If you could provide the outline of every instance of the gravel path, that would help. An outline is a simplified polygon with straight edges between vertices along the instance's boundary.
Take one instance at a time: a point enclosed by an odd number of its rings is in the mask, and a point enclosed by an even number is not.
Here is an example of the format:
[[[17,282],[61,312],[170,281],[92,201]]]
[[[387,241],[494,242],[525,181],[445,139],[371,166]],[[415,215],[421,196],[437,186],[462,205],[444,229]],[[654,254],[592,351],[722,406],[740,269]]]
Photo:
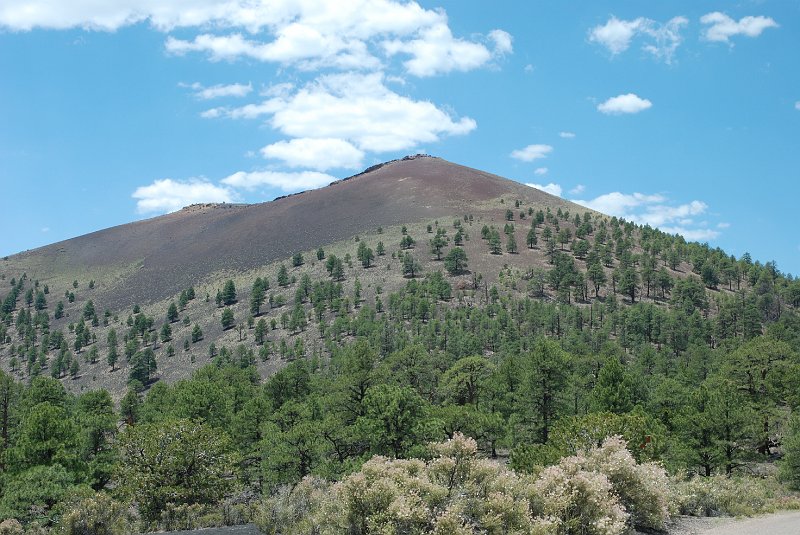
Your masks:
[[[669,535],[800,535],[800,511],[791,511],[772,514],[753,518],[738,519],[726,518],[700,518],[684,517],[677,519],[669,528]]]

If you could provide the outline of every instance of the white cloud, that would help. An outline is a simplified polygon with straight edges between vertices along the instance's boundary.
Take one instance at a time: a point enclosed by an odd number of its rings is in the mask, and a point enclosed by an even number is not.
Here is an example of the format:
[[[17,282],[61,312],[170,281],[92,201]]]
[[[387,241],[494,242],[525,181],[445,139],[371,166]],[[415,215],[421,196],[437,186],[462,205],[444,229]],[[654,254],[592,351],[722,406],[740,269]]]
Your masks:
[[[302,70],[314,70],[324,66],[342,69],[375,69],[380,67],[380,61],[369,52],[365,43],[360,41],[347,42],[337,35],[321,35],[316,29],[304,26],[292,25],[285,28],[275,41],[264,43],[247,39],[240,33],[221,36],[208,34],[197,35],[192,41],[176,39],[170,36],[165,45],[168,52],[177,55],[183,55],[190,52],[207,52],[212,61],[231,61],[244,57],[266,62],[275,62],[287,65],[293,64]]]
[[[639,193],[629,194],[625,194],[618,192],[614,192],[601,195],[594,199],[589,201],[579,200],[573,200],[577,203],[605,214],[621,217],[625,217],[629,214],[631,209],[644,205],[664,202],[666,199],[659,195],[646,195]]]
[[[292,192],[318,188],[329,184],[337,179],[330,175],[314,171],[292,172],[261,171],[247,172],[240,171],[225,178],[220,182],[232,187],[249,190],[254,190],[261,187],[278,188],[286,192]]]
[[[537,175],[542,176],[547,174],[549,170],[547,167],[542,167],[535,169],[534,173]]]
[[[704,228],[689,228],[682,226],[664,226],[659,229],[669,234],[677,234],[683,236],[686,240],[691,241],[703,242],[713,240],[720,236],[720,232],[712,229]]]
[[[637,223],[650,225],[670,234],[681,234],[687,239],[700,241],[713,239],[719,236],[720,232],[706,227],[704,223],[695,223],[694,218],[707,212],[708,207],[706,203],[696,200],[683,204],[675,205],[671,204],[669,199],[659,194],[645,194],[639,193],[625,194],[618,191],[601,195],[591,200],[584,200],[574,199],[573,202],[608,215],[620,217]],[[723,230],[725,224],[720,224],[716,227]]]
[[[743,35],[749,37],[758,37],[765,29],[772,28],[776,28],[779,26],[775,20],[769,17],[759,16],[746,16],[737,21],[722,12],[711,12],[701,17],[700,22],[708,26],[703,33],[703,38],[709,41],[716,42],[723,42],[728,43],[730,38],[737,35]]]
[[[442,136],[463,135],[475,129],[477,125],[473,119],[466,117],[456,119],[430,102],[416,100],[400,95],[386,87],[381,73],[362,74],[346,73],[322,76],[286,97],[276,97],[258,104],[233,109],[219,108],[205,112],[206,117],[254,118],[269,115],[268,123],[286,136],[301,138],[334,138],[348,141],[362,151],[381,152],[404,150],[425,143],[438,141]]]
[[[578,184],[568,192],[572,195],[578,195],[584,192],[585,190],[585,186],[581,184]]]
[[[561,131],[563,132],[559,132],[559,137],[566,139],[572,139],[576,137],[576,134],[572,132],[566,131]]]
[[[607,48],[612,55],[620,54],[629,48],[632,40],[639,35],[650,39],[642,46],[643,50],[668,63],[672,61],[674,55],[682,40],[681,30],[690,22],[684,17],[680,16],[674,17],[665,23],[660,23],[654,20],[642,17],[631,20],[622,20],[613,16],[603,25],[599,25],[591,29],[589,33],[589,40]]]
[[[262,155],[266,158],[281,160],[289,167],[301,167],[324,171],[334,168],[342,168],[353,169],[361,166],[365,153],[345,140],[334,138],[299,138],[288,141],[280,141],[266,146],[261,149]]]
[[[526,183],[527,186],[535,188],[543,191],[552,195],[560,197],[562,193],[562,188],[560,185],[553,183],[549,183],[545,185],[538,184],[534,183]]]
[[[399,54],[406,54],[412,57],[403,63],[408,73],[420,77],[426,77],[453,71],[468,71],[484,65],[493,58],[493,52],[482,44],[455,38],[446,23],[442,22],[420,31],[417,39],[405,40],[397,39],[384,41],[382,45],[385,52],[390,57]],[[500,55],[512,52],[511,35],[501,30],[493,30],[488,37],[494,44],[494,55]]]
[[[800,111],[800,101],[796,101],[798,102],[795,102],[794,108],[799,111]]]
[[[276,99],[271,99],[258,104],[250,104],[232,109],[227,107],[219,107],[210,109],[203,112],[200,115],[205,118],[212,118],[225,117],[235,119],[255,119],[265,115],[269,115],[274,113],[280,109],[280,100]]]
[[[717,224],[717,228],[720,229],[726,229],[730,227],[730,223],[725,222],[721,222]]]
[[[376,52],[382,50],[408,53],[413,57],[406,63],[410,73],[425,76],[455,70],[467,70],[484,65],[493,57],[512,52],[512,37],[504,30],[492,30],[485,40],[493,45],[491,52],[484,44],[453,37],[444,10],[423,8],[415,1],[381,0],[349,0],[345,2],[326,2],[318,0],[183,0],[176,2],[157,0],[118,0],[102,2],[95,0],[22,0],[0,4],[0,28],[26,31],[36,28],[64,29],[75,28],[109,31],[144,22],[162,32],[190,28],[216,31],[182,39],[171,36],[166,41],[167,51],[176,54],[195,52],[207,53],[213,60],[232,60],[244,57],[311,70],[323,67],[351,70],[377,69],[382,66]]]
[[[628,49],[631,41],[643,24],[646,19],[640,18],[630,21],[620,20],[613,15],[605,25],[598,25],[591,30],[589,36],[590,41],[598,43],[604,46],[613,54],[618,54]]]
[[[42,227],[41,230],[42,233],[46,233],[50,231],[50,227]]]
[[[513,52],[512,37],[507,31],[496,29],[490,32],[488,36],[490,40],[494,43],[495,52],[499,54],[509,54]]]
[[[553,151],[553,147],[545,144],[532,144],[520,149],[515,150],[511,153],[511,157],[522,161],[529,162],[547,157],[547,155]]]
[[[131,196],[137,200],[137,211],[142,214],[151,213],[164,213],[176,211],[185,206],[196,203],[212,203],[233,202],[235,195],[230,189],[217,186],[204,179],[192,179],[184,181],[178,181],[170,179],[156,180],[150,185],[137,188]]]
[[[352,0],[335,4],[310,0],[183,0],[179,2],[164,2],[160,0],[118,0],[111,2],[99,2],[95,0],[75,0],[68,2],[57,0],[23,0],[0,7],[0,24],[15,30],[30,30],[34,28],[64,29],[77,27],[98,30],[111,31],[145,21],[162,32],[184,27],[198,27],[243,28],[254,34],[266,29],[279,29],[292,25],[312,25],[332,34],[338,33],[367,39],[378,33],[392,31],[402,34],[411,33],[421,26],[433,24],[446,18],[440,11],[423,9],[415,2],[398,2],[394,0]]]
[[[202,100],[207,100],[225,97],[246,97],[252,90],[252,84],[243,84],[237,83],[224,85],[220,84],[209,87],[205,87],[199,83],[194,83],[189,85],[181,84],[184,87],[189,87],[195,91],[194,96]]]
[[[650,108],[652,105],[651,101],[641,98],[634,93],[629,93],[610,98],[596,107],[601,113],[613,115],[622,114],[635,114]]]

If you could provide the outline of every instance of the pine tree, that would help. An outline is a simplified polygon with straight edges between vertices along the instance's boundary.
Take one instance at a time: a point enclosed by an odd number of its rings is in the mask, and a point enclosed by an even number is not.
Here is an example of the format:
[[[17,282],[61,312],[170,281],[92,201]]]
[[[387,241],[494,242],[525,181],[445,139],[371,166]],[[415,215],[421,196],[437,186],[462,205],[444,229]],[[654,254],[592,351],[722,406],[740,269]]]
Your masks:
[[[277,278],[278,286],[285,287],[289,285],[289,281],[288,270],[283,262],[279,267]]]
[[[198,324],[195,324],[192,331],[191,336],[192,343],[196,343],[201,340],[203,339],[203,334],[202,330]]]
[[[515,238],[515,234],[512,232],[508,234],[507,238],[506,251],[512,254],[517,254],[517,243]]]
[[[112,328],[109,332],[107,338],[108,351],[107,358],[107,362],[111,367],[113,372],[115,370],[115,366],[118,360],[117,335],[116,330]]]
[[[254,281],[250,299],[250,313],[256,316],[260,315],[260,309],[264,302],[265,298],[265,285],[263,280],[259,277]]]
[[[222,292],[222,301],[224,305],[229,306],[236,303],[236,290],[235,285],[233,281],[229,279],[225,283]]]
[[[223,330],[230,329],[234,324],[234,316],[233,311],[229,308],[225,308],[222,314],[221,319],[221,323]]]
[[[174,301],[169,304],[167,315],[167,321],[171,323],[177,322],[179,318],[178,308]]]
[[[466,269],[467,265],[467,256],[465,250],[459,247],[455,247],[449,251],[444,260],[445,269],[452,275],[458,275]]]

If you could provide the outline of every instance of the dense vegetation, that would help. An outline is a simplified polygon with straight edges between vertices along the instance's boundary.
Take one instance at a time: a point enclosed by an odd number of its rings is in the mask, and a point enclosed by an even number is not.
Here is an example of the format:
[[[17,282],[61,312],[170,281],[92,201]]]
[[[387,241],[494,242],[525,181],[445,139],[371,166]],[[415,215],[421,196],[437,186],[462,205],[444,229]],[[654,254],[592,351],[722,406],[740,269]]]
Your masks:
[[[155,318],[139,309],[101,312],[89,298],[70,308],[77,292],[94,284],[75,282],[55,299],[47,286],[20,274],[4,283],[0,344],[7,373],[0,371],[0,517],[48,526],[82,522],[96,514],[112,515],[103,522],[126,527],[137,521],[150,528],[243,521],[289,507],[286,486],[305,480],[307,492],[323,492],[332,481],[347,481],[391,459],[432,459],[429,445],[457,437],[482,458],[508,460],[513,473],[497,472],[491,477],[523,479],[533,512],[547,510],[543,468],[599,447],[608,436],[622,435],[635,462],[660,462],[675,477],[712,478],[762,472],[779,457],[784,482],[800,488],[800,425],[794,414],[800,400],[800,281],[779,272],[773,263],[762,264],[614,218],[506,208],[504,227],[473,225],[468,215],[446,229],[435,222],[420,229],[402,227],[399,243],[357,241],[351,253],[301,252],[275,269],[275,279],[255,277],[244,290],[229,279],[204,301],[194,287],[184,291]],[[104,389],[71,394],[63,387],[86,366],[102,366],[127,379],[128,389],[117,405]],[[158,380],[159,365],[180,352],[209,362],[189,378],[170,384]],[[498,268],[496,280],[478,271],[477,249],[499,264],[522,248],[540,251],[544,262]],[[383,256],[402,281],[390,292],[361,282]],[[213,313],[213,324],[193,322],[184,310],[198,300]],[[548,528],[564,533],[571,521],[554,512],[549,517],[562,519]],[[635,510],[622,510],[615,521],[635,522]],[[385,469],[425,471],[425,466],[398,464]],[[264,380],[257,371],[267,363],[277,370]],[[483,521],[458,512],[462,525]],[[311,257],[325,270],[312,278]],[[128,518],[127,503],[135,503],[138,518]],[[431,531],[436,521],[427,515],[421,522]],[[377,531],[364,523],[359,534]]]

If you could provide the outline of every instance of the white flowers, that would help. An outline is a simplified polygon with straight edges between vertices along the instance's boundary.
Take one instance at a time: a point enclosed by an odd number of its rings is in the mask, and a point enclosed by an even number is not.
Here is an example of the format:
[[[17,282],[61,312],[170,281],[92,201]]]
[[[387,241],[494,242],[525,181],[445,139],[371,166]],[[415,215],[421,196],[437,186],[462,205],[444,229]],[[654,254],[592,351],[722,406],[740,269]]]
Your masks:
[[[452,440],[432,445],[433,459],[427,462],[418,459],[398,460],[377,456],[366,462],[360,471],[335,484],[319,490],[320,480],[305,479],[289,494],[267,500],[264,505],[262,527],[267,530],[277,522],[286,535],[306,533],[312,528],[322,534],[348,531],[352,533],[432,533],[442,535],[471,535],[477,533],[523,533],[537,535],[554,535],[562,533],[583,533],[587,535],[619,535],[625,532],[630,521],[640,527],[661,528],[667,516],[666,501],[667,481],[664,469],[653,463],[638,465],[619,436],[607,439],[600,448],[562,459],[559,464],[545,469],[538,477],[513,472],[493,461],[478,458],[476,441],[457,433]]]

